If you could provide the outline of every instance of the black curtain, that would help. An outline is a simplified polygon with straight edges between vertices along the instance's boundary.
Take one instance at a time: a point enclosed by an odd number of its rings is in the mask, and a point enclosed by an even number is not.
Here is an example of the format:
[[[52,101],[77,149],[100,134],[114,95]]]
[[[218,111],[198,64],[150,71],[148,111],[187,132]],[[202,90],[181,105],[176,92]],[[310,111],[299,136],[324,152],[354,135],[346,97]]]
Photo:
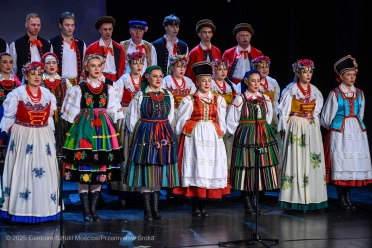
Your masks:
[[[291,66],[298,59],[308,58],[315,62],[315,70],[311,83],[318,87],[322,93],[325,101],[330,91],[338,85],[333,67],[334,63],[340,58],[349,54],[357,59],[359,67],[359,72],[355,86],[363,90],[366,97],[366,108],[364,120],[368,130],[371,125],[372,117],[368,114],[372,109],[372,100],[368,97],[372,91],[372,86],[369,82],[368,73],[368,63],[372,54],[370,42],[367,37],[371,24],[369,9],[366,1],[359,0],[353,1],[325,1],[321,4],[317,2],[286,0],[288,1],[263,1],[233,0],[229,2],[225,0],[205,1],[200,0],[172,1],[124,1],[124,7],[119,7],[118,1],[112,0],[107,0],[107,14],[113,16],[117,22],[114,30],[113,39],[119,42],[130,38],[128,21],[134,19],[145,20],[150,28],[144,36],[145,40],[151,42],[164,35],[164,29],[162,25],[164,17],[173,13],[181,19],[180,31],[178,37],[187,43],[190,50],[200,42],[195,29],[196,23],[202,19],[211,19],[216,26],[216,31],[212,40],[212,44],[218,47],[222,53],[227,49],[237,44],[232,32],[236,24],[243,22],[251,24],[255,32],[250,44],[262,51],[264,55],[269,56],[271,60],[270,76],[276,79],[282,89],[293,80],[294,75]]]

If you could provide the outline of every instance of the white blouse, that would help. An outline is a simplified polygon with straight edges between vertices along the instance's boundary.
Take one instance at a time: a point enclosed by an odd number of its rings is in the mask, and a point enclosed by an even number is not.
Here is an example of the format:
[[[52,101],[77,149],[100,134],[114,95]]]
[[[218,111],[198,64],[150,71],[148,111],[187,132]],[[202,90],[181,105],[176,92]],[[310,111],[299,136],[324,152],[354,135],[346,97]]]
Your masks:
[[[80,106],[82,94],[80,86],[76,85],[70,89],[63,102],[62,109],[62,118],[68,122],[73,123],[75,119],[80,113],[81,109]],[[115,88],[108,84],[108,94],[106,112],[113,120],[115,124],[119,119],[125,118],[124,117],[120,101],[115,92]],[[98,82],[91,82],[88,78],[86,82],[91,84],[92,88],[98,88],[102,82],[104,84],[104,77],[102,76]]]
[[[169,76],[164,77],[162,83],[162,88],[173,90],[177,89],[177,87],[175,84],[171,75],[167,75]],[[190,94],[192,94],[196,92],[196,88],[194,82],[189,78],[185,76],[182,77],[185,79],[186,84],[186,88],[190,90]],[[180,84],[182,84],[182,80],[178,80],[176,81]]]
[[[234,134],[240,122],[242,106],[243,106],[243,98],[244,96],[247,100],[248,99],[252,97],[252,99],[256,99],[258,97],[264,97],[267,109],[266,117],[266,121],[270,124],[272,120],[273,113],[273,109],[270,98],[266,95],[262,94],[258,92],[257,93],[256,95],[253,95],[246,90],[244,94],[240,95],[237,95],[234,99],[231,105],[229,106],[226,118],[227,128],[227,132],[230,134]],[[260,109],[260,107],[257,112],[257,119],[262,118],[262,113]]]
[[[18,108],[19,101],[23,101],[25,104],[28,103],[35,105],[31,100],[29,96],[26,91],[26,85],[21,86],[9,92],[6,98],[3,103],[4,111],[4,115],[1,121],[1,130],[7,132],[10,127],[15,123],[15,116],[17,112]],[[56,97],[46,88],[40,87],[42,95],[39,104],[43,105],[50,104],[50,115],[48,118],[48,125],[54,132],[55,128],[53,118],[54,112],[57,108],[56,101]]]
[[[143,98],[143,93],[140,89],[140,91],[138,91],[129,104],[125,122],[130,132],[133,132],[136,124],[137,122],[141,117],[141,105]],[[173,96],[171,92],[167,91],[169,95],[171,104],[171,108],[168,117],[170,124],[173,120],[174,116],[174,100]],[[152,91],[150,87],[148,85],[145,90],[145,94]],[[161,92],[165,93],[163,89],[160,89]]]
[[[176,133],[178,137],[182,132],[182,130],[185,124],[191,117],[193,110],[193,101],[190,96],[187,96],[182,99],[179,107],[178,110],[176,121]],[[226,102],[224,98],[220,96],[217,96],[217,122],[222,132],[222,134],[225,134],[226,130],[226,124],[225,120],[226,116]],[[203,94],[198,91],[194,94],[198,94],[201,100],[207,102],[209,102],[213,100],[214,96],[211,91],[210,91],[206,97],[202,95]]]
[[[279,114],[280,116],[278,126],[278,131],[284,131],[286,128],[287,121],[291,113],[292,99],[294,95],[297,100],[301,99],[305,99],[305,97],[302,93],[298,87],[296,83],[295,83],[291,85],[290,85],[281,98],[281,101],[278,108]],[[310,83],[311,90],[310,101],[316,100],[316,105],[313,114],[313,116],[315,120],[318,124],[319,126],[319,116],[321,112],[323,106],[324,100],[322,94],[318,89],[317,87],[311,84]]]
[[[274,99],[272,99],[272,100],[274,107],[275,112],[278,113],[279,100],[280,96],[280,88],[278,82],[273,78],[269,76],[266,77],[266,78],[268,82],[268,91],[271,92],[275,90],[273,89],[277,90],[275,92]],[[262,85],[259,86],[259,91],[262,92],[264,91],[264,89]]]

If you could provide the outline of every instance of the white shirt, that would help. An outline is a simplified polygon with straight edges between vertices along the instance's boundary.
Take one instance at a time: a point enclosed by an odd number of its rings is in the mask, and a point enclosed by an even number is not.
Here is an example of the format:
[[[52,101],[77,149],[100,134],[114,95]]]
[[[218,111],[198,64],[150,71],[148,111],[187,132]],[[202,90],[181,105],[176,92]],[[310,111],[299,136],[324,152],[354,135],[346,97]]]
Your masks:
[[[164,34],[164,38],[166,39],[166,46],[168,51],[168,55],[167,70],[165,73],[164,71],[165,75],[170,75],[170,71],[171,71],[170,67],[171,67],[170,61],[170,57],[177,54],[173,53],[174,45],[174,43],[179,42],[178,38],[176,38],[176,40],[172,43],[168,40],[166,36]],[[186,55],[190,54],[189,53],[189,49],[187,45],[186,50]]]
[[[143,39],[140,43],[141,44],[135,45],[132,40],[131,38],[130,40],[127,52],[125,53],[129,54],[138,51],[136,52],[141,52],[146,54],[146,52],[143,48],[141,51],[139,51],[135,48],[138,46],[144,45]],[[155,47],[151,44],[152,47],[151,52],[151,66],[156,65],[157,65],[157,55]],[[143,74],[145,71],[147,67],[147,57],[145,56],[143,69],[142,70],[141,74]],[[128,62],[126,68],[126,73],[130,73],[130,69],[129,64]],[[121,46],[124,42],[125,41],[120,41]]]
[[[243,79],[244,76],[246,72],[251,70],[250,62],[248,58],[248,54],[246,59],[244,58],[244,54],[241,54],[241,55],[237,62],[235,69],[233,73],[232,78]],[[244,51],[245,50],[238,45],[236,49],[236,53],[239,57],[240,51]],[[251,46],[249,45],[247,50],[245,51],[248,51],[249,54],[251,50]]]
[[[78,75],[77,62],[76,53],[73,48],[71,50],[70,45],[64,38],[63,44],[62,69],[62,74],[61,72],[62,77],[69,78],[77,78],[81,75]],[[83,51],[80,55],[82,60],[85,57],[86,45],[84,41],[84,46]]]
[[[117,72],[115,62],[114,55],[112,55],[110,51],[109,51],[106,57],[106,60],[103,72],[106,73],[110,74],[114,74],[114,76]],[[99,41],[99,46],[104,48],[106,47],[104,42],[101,37],[101,39]],[[107,47],[113,49],[112,40],[111,40],[109,46]]]
[[[206,47],[205,45],[200,42],[200,45],[201,47],[204,51],[210,48],[212,48],[212,44],[210,44],[210,47]],[[211,61],[211,58],[209,57],[209,53],[207,53],[207,58],[206,59],[207,61]]]

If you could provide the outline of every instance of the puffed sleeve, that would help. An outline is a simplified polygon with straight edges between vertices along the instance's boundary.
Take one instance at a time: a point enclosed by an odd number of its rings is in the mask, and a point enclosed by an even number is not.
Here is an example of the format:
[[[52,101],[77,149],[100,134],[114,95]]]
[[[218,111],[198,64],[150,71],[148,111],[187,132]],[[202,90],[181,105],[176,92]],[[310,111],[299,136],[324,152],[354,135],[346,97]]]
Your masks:
[[[125,86],[124,81],[124,77],[125,73],[124,75],[120,77],[117,81],[113,83],[113,86],[115,90],[115,92],[118,98],[120,99],[120,96],[124,95],[123,94],[123,93]]]
[[[365,104],[365,99],[363,91],[360,90],[361,94],[361,104],[359,114],[360,119],[363,120],[364,116]]]
[[[330,125],[331,125],[333,120],[336,115],[338,109],[338,105],[337,98],[333,91],[331,91],[328,96],[323,108],[323,110],[321,114],[321,118],[320,123],[324,128],[329,129]]]
[[[318,124],[320,124],[320,114],[323,107],[324,101],[324,99],[321,92],[314,86],[315,90],[316,101],[316,105],[314,111],[314,117]]]
[[[109,116],[113,119],[114,123],[117,123],[118,120],[124,118],[124,116],[121,104],[119,99],[115,91],[115,88],[110,85],[108,85],[108,101],[106,111]]]
[[[67,95],[66,95],[62,105],[62,115],[61,117],[65,120],[71,123],[73,123],[76,117],[80,112],[80,104],[82,95],[80,86],[76,85],[69,90]]]
[[[126,126],[128,127],[130,133],[134,131],[134,128],[137,122],[140,118],[141,113],[140,112],[141,105],[143,97],[143,95],[142,91],[138,91],[134,97],[133,97],[128,106],[125,122],[126,122]]]
[[[222,132],[222,134],[225,134],[226,132],[226,111],[227,107],[226,106],[226,102],[224,98],[220,96],[218,96],[217,101],[217,122]]]
[[[285,131],[286,127],[287,121],[289,117],[291,109],[292,98],[291,91],[290,89],[286,89],[284,95],[282,95],[280,104],[279,104],[278,108],[279,116],[278,131]]]
[[[182,132],[184,126],[187,120],[189,120],[193,111],[193,101],[192,101],[190,96],[185,96],[181,101],[180,105],[178,109],[176,120],[176,133],[178,137]]]
[[[279,101],[280,95],[280,89],[279,85],[275,79],[273,80],[274,82],[274,86],[276,89],[273,104],[274,102],[274,110],[277,114],[278,112]]]
[[[271,124],[273,115],[273,107],[270,99],[268,95],[267,97],[265,94],[265,102],[267,110],[266,117],[266,119],[267,123]]]
[[[15,122],[15,116],[17,111],[19,99],[18,96],[18,91],[12,90],[14,91],[9,92],[6,98],[3,103],[4,114],[2,119],[1,120],[1,131],[6,131],[4,132],[8,133],[8,131]]]
[[[71,83],[67,78],[66,81],[67,90],[71,89],[73,87]]]
[[[174,98],[171,92],[169,91],[167,91],[169,95],[171,104],[170,114],[169,112],[168,119],[171,124],[173,120],[173,118],[175,118],[174,114],[175,112]]]
[[[230,134],[234,134],[239,123],[241,115],[242,103],[242,97],[241,95],[237,95],[233,100],[231,104],[228,109],[226,117],[227,131]]]
[[[55,126],[53,116],[57,108],[57,104],[55,95],[53,94],[48,90],[48,96],[50,100],[51,105],[50,108],[50,116],[48,118],[48,125],[54,132],[55,130]]]

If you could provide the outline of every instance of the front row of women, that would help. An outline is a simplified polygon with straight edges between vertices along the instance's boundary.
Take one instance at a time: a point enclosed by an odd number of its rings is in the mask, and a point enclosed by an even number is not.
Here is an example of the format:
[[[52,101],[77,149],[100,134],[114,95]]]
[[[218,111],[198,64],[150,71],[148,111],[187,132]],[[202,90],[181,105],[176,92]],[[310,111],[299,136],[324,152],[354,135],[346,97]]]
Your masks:
[[[124,118],[123,109],[112,82],[102,76],[104,60],[100,55],[88,55],[84,63],[84,72],[79,84],[70,89],[63,102],[62,109],[62,118],[71,124],[63,145],[65,167],[64,179],[77,183],[85,221],[100,221],[96,210],[101,184],[122,180],[121,169],[125,172],[123,181],[126,186],[139,188],[144,201],[144,216],[145,220],[162,219],[159,209],[160,188],[168,188],[176,195],[193,199],[192,212],[193,216],[208,216],[205,206],[205,200],[220,200],[233,189],[243,191],[245,212],[251,215],[258,207],[256,200],[251,201],[252,191],[256,190],[254,165],[259,165],[259,180],[257,184],[260,191],[280,188],[279,203],[281,207],[303,210],[321,209],[327,206],[326,183],[331,180],[340,187],[341,206],[346,209],[354,207],[349,200],[350,192],[345,186],[363,186],[371,182],[372,176],[367,137],[363,123],[364,99],[362,91],[354,87],[357,70],[356,62],[349,56],[337,61],[335,68],[342,80],[340,87],[331,92],[321,119],[320,115],[323,103],[322,94],[310,82],[314,68],[313,62],[309,60],[300,60],[292,66],[297,77],[283,95],[279,108],[279,130],[284,138],[284,144],[279,155],[278,142],[270,125],[274,113],[270,97],[259,92],[261,73],[255,69],[247,72],[241,85],[241,93],[235,97],[227,111],[225,98],[211,93],[212,66],[207,62],[196,63],[191,68],[197,76],[195,93],[182,98],[175,117],[173,94],[169,90],[162,88],[162,71],[160,67],[154,66],[147,68],[142,78],[140,88],[127,107],[125,124],[131,136],[128,154],[124,168],[119,167],[124,160],[123,145],[116,122]],[[33,61],[25,66],[23,71],[27,83],[9,93],[3,104],[4,116],[1,122],[2,137],[9,134],[2,189],[4,198],[2,216],[21,222],[41,222],[56,219],[63,206],[59,206],[58,165],[54,130],[53,112],[56,108],[56,98],[51,92],[40,86],[43,64]],[[325,150],[329,152],[328,172],[332,171],[331,177],[326,173],[320,123],[330,130],[329,140]],[[234,135],[230,173],[227,166],[226,148],[222,137],[227,134]],[[172,118],[176,118],[175,134],[172,126]],[[361,147],[365,156],[358,156]],[[256,157],[256,147],[261,151]],[[360,137],[351,141],[349,137]]]

